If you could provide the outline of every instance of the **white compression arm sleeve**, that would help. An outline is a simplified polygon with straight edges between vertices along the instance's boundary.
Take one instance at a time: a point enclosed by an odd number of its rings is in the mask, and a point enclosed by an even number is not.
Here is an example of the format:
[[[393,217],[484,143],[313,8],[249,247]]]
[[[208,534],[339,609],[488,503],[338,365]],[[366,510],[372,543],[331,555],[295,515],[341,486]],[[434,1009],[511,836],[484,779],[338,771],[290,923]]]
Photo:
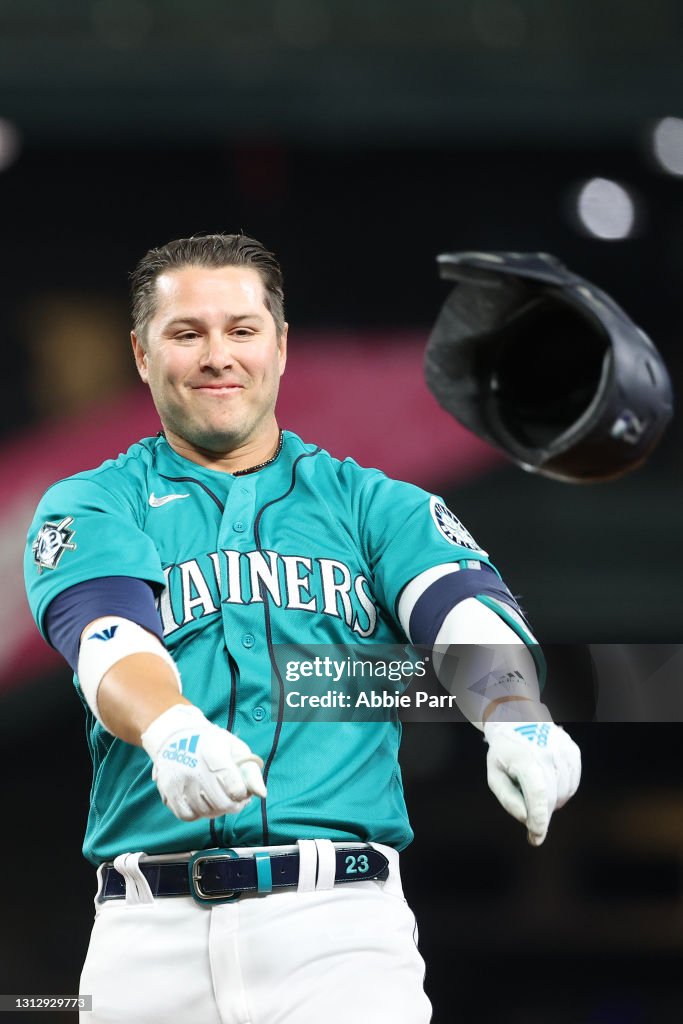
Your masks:
[[[97,694],[101,681],[108,670],[121,660],[133,654],[146,653],[158,655],[172,668],[180,693],[182,689],[181,678],[173,658],[157,637],[131,620],[116,616],[108,616],[97,619],[84,630],[81,640],[77,669],[77,678],[84,697],[96,718],[102,723],[97,702]]]
[[[436,638],[433,654],[434,668],[441,683],[448,692],[456,696],[460,710],[477,728],[482,728],[482,722],[490,719],[514,721],[550,720],[550,715],[540,701],[538,678],[534,659],[529,648],[515,631],[489,607],[473,596],[458,603],[447,615]]]

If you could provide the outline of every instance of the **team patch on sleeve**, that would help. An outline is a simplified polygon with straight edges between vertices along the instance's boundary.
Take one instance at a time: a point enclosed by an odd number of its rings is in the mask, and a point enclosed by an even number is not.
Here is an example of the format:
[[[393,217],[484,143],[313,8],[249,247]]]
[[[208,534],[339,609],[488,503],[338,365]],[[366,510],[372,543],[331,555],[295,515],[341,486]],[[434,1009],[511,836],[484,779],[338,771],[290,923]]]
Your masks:
[[[468,548],[486,555],[487,553],[481,549],[470,533],[450,510],[435,495],[430,498],[430,509],[432,517],[437,528],[444,538],[451,544]]]
[[[75,533],[70,527],[74,520],[70,515],[58,522],[46,522],[40,528],[32,545],[33,557],[40,573],[45,569],[55,570],[65,550],[76,550],[76,545],[71,539]]]

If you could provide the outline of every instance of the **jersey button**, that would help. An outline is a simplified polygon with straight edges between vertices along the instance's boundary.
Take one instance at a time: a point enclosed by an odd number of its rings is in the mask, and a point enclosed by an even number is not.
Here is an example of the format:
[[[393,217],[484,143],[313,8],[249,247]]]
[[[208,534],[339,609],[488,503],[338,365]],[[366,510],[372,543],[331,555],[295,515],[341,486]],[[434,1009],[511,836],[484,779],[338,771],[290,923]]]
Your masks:
[[[258,706],[253,709],[252,714],[253,719],[258,722],[263,721],[266,715],[265,708]]]
[[[255,642],[255,638],[252,634],[248,633],[242,636],[241,641],[244,647],[249,648],[253,647]]]
[[[234,531],[239,533],[244,532],[246,528],[246,524],[243,521],[239,520],[233,523],[233,527]]]

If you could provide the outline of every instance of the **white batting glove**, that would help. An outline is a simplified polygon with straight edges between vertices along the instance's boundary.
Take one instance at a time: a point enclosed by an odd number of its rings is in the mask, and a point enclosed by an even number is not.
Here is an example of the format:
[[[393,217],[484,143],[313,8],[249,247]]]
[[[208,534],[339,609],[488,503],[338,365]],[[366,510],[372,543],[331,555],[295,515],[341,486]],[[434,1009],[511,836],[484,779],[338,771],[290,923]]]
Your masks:
[[[261,772],[264,762],[239,738],[209,721],[197,706],[178,703],[153,721],[141,737],[142,745],[154,764],[152,776],[157,785],[163,802],[180,820],[187,821],[238,813],[250,800],[252,795],[266,797],[266,789]]]
[[[546,837],[552,812],[563,806],[577,790],[581,775],[581,755],[577,745],[562,728],[551,721],[519,722],[488,722],[484,726],[484,735],[489,747],[487,755],[488,786],[508,813],[527,827],[529,844],[539,847]],[[545,714],[540,717],[549,717],[546,708],[540,706]]]

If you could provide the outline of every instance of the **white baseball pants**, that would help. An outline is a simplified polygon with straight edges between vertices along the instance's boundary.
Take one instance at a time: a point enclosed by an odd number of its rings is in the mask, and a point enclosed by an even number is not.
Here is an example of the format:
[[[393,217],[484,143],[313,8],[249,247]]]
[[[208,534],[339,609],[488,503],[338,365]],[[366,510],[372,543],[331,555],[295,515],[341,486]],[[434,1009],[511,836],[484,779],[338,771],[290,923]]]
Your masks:
[[[127,898],[98,904],[89,948],[81,978],[80,993],[92,995],[93,1011],[80,1014],[83,1024],[356,1024],[429,1024],[432,1009],[423,989],[424,963],[416,947],[416,922],[402,894],[398,854],[386,846],[372,844],[390,859],[390,873],[386,882],[360,881],[317,890],[315,858],[301,870],[298,889],[262,895],[244,895],[234,902],[205,908],[189,897],[153,897],[137,865],[138,854],[117,859],[117,868],[126,865]],[[289,852],[297,847],[281,847],[277,849]]]

